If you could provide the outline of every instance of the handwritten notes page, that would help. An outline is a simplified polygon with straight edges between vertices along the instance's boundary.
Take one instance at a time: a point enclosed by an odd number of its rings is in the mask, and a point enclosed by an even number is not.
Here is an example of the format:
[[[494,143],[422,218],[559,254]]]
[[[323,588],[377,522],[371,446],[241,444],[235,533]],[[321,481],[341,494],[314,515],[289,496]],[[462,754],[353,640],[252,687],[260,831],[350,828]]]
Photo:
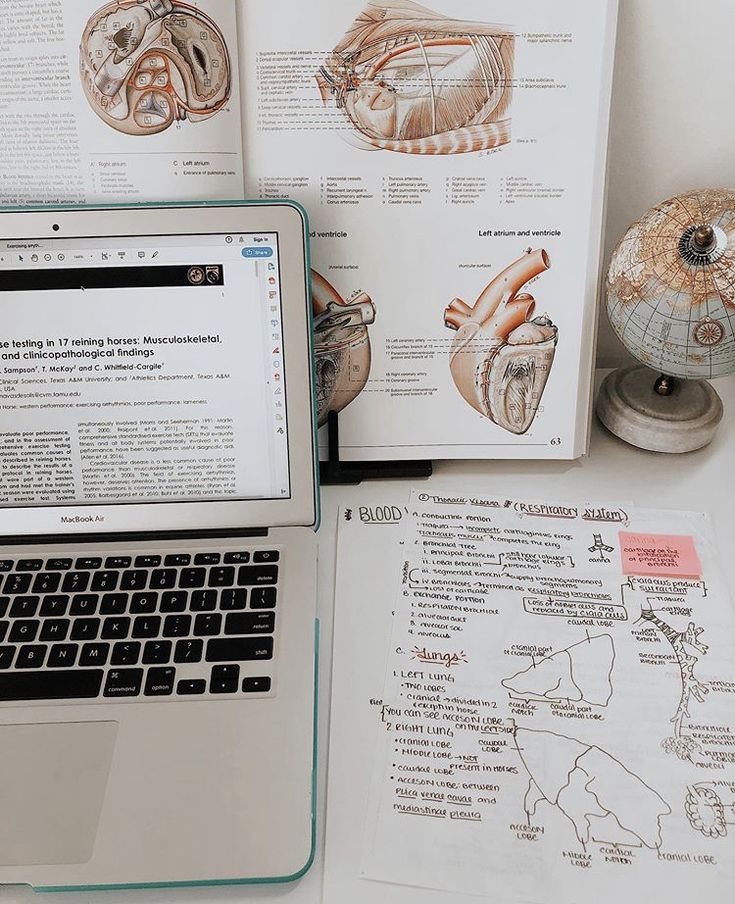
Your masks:
[[[374,710],[379,717],[360,874],[365,879],[491,897],[494,902],[554,902],[644,900],[686,901],[735,889],[735,661],[735,617],[717,566],[707,517],[693,514],[635,510],[630,504],[561,504],[545,501],[414,494],[406,514],[403,547],[386,555],[398,585],[383,695]],[[652,573],[650,549],[680,550],[666,561],[679,563]],[[642,562],[639,574],[631,563],[631,533]],[[338,608],[348,576],[338,575]],[[334,682],[345,680],[336,661]]]

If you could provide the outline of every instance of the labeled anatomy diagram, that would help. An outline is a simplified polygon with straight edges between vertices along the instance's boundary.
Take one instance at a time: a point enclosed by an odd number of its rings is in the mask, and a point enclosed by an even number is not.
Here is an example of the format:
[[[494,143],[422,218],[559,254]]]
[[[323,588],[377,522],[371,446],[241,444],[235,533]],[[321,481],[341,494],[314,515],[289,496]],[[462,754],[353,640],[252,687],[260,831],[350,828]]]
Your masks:
[[[453,19],[405,0],[370,1],[316,75],[323,103],[331,99],[344,114],[354,132],[355,144],[366,149],[383,149],[410,154],[441,155],[478,151],[508,144],[511,136],[511,108],[515,36],[510,28]]]
[[[529,784],[523,802],[529,824],[540,802],[544,801],[558,808],[573,824],[577,838],[584,847],[591,842],[639,846],[655,849],[661,847],[661,820],[672,812],[668,804],[644,781],[603,749],[560,734],[517,727],[514,735],[516,747],[529,777]]]
[[[159,133],[178,121],[200,122],[216,114],[229,101],[231,85],[231,65],[225,39],[216,23],[197,7],[174,0],[119,0],[102,6],[92,15],[83,33],[80,46],[80,76],[86,96],[95,113],[110,126],[131,136]]]
[[[511,695],[527,700],[543,702],[571,702],[586,703],[594,706],[607,707],[613,694],[612,675],[615,659],[615,649],[613,639],[608,633],[588,638],[560,651],[556,652],[501,682]]]
[[[339,412],[352,402],[365,386],[369,375],[371,362],[371,345],[367,327],[375,321],[375,306],[367,294],[361,292],[347,304],[336,290],[321,274],[312,270],[312,294],[314,321],[314,347],[316,366],[317,417],[319,426],[325,425],[330,411]]]
[[[698,783],[687,788],[684,807],[687,818],[692,828],[709,838],[720,838],[728,836],[728,827],[735,827],[735,782],[717,781],[716,782]]]
[[[517,435],[525,434],[534,422],[552,368],[558,341],[558,329],[547,316],[532,317],[536,304],[534,296],[520,291],[530,280],[548,270],[552,264],[546,250],[530,250],[495,277],[483,291],[473,307],[456,297],[445,310],[445,325],[457,333],[450,351],[450,366],[453,379],[462,396],[473,408],[505,430]]]

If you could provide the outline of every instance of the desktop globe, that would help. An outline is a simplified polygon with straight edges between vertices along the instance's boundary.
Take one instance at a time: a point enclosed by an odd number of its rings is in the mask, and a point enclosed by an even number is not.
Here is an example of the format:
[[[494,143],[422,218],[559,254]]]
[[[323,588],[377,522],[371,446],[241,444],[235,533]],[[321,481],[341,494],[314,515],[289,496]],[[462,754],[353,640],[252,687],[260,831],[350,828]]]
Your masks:
[[[607,311],[612,327],[628,351],[643,365],[620,369],[609,375],[601,387],[597,408],[598,417],[609,430],[631,444],[656,452],[686,452],[706,446],[713,438],[724,413],[720,398],[707,380],[735,373],[735,192],[723,190],[692,191],[660,203],[631,226],[611,258],[607,281]]]

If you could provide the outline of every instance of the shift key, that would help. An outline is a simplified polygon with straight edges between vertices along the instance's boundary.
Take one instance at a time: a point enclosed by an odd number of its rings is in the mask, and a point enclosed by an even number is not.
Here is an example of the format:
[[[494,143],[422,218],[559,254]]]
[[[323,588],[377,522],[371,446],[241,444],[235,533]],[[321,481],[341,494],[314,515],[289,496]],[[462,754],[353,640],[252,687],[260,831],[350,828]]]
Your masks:
[[[271,659],[273,655],[273,637],[230,637],[228,638],[217,638],[209,640],[207,644],[206,662],[234,662]]]

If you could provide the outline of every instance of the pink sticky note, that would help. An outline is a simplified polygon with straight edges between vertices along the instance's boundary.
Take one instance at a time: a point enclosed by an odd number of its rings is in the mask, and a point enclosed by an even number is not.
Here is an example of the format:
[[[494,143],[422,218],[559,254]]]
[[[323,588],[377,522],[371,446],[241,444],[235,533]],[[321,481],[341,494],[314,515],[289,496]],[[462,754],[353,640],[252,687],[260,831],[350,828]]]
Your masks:
[[[700,579],[702,570],[693,537],[688,535],[673,535],[619,532],[621,555],[624,574],[635,576],[655,576],[664,577],[668,576],[684,578]]]

